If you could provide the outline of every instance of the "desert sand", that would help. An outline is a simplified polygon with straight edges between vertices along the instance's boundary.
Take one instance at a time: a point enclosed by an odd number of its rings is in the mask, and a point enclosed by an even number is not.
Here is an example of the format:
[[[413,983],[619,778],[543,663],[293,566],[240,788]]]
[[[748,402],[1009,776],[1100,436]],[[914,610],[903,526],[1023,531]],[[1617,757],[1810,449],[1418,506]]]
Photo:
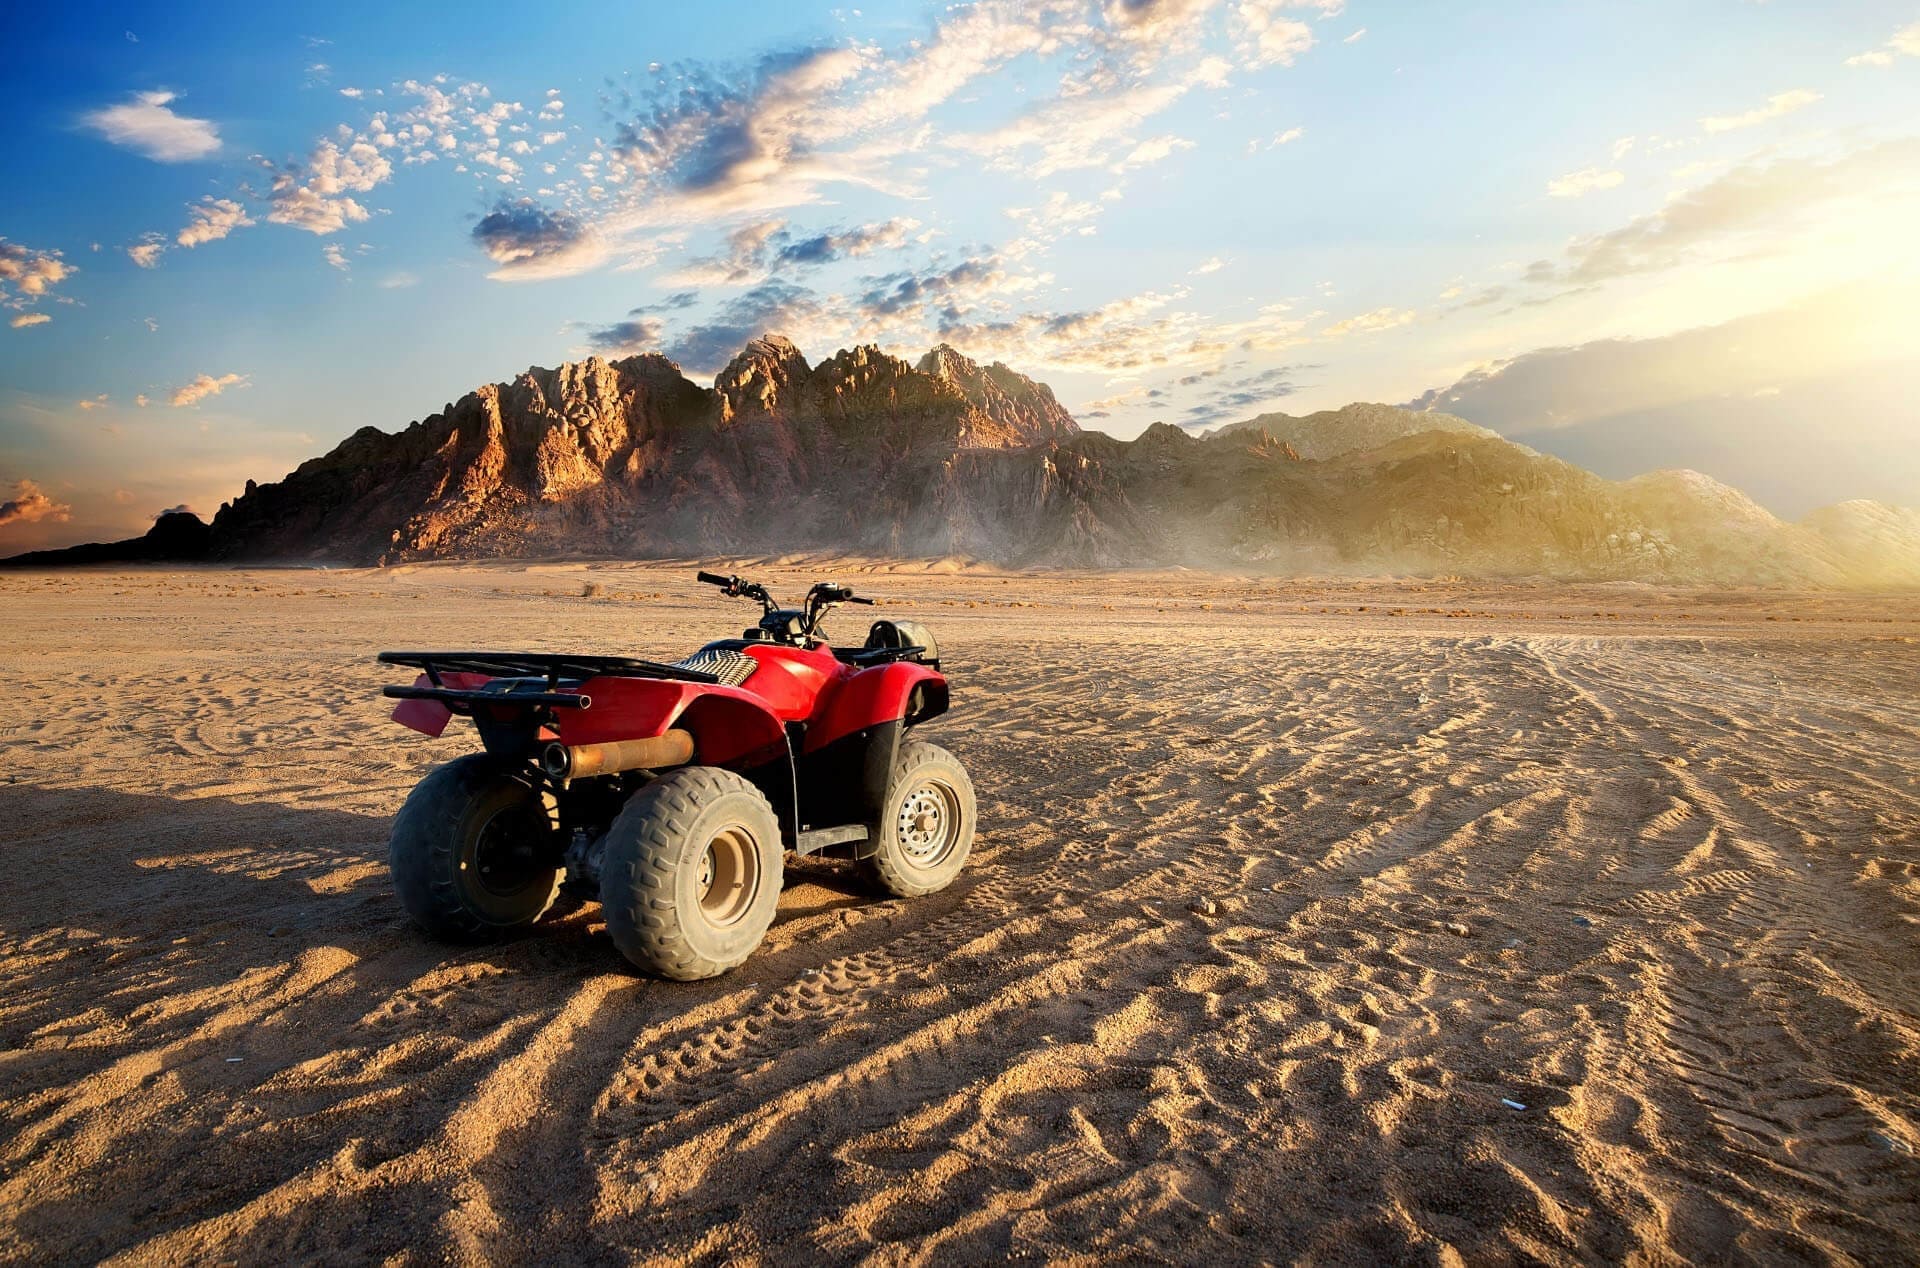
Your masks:
[[[1920,598],[1472,584],[832,569],[936,630],[956,685],[954,711],[927,729],[970,765],[984,822],[973,861],[953,889],[915,902],[881,900],[835,862],[791,865],[778,921],[757,956],[724,979],[676,986],[629,972],[587,905],[502,946],[436,946],[405,923],[384,871],[388,820],[428,768],[474,746],[469,729],[433,742],[386,722],[376,650],[430,644],[680,655],[750,615],[676,567],[562,565],[0,575],[0,964],[0,1260],[137,1262],[974,1261],[1003,1257],[1194,1262],[1912,1260],[1920,1223]],[[813,570],[765,568],[769,582],[797,593]]]

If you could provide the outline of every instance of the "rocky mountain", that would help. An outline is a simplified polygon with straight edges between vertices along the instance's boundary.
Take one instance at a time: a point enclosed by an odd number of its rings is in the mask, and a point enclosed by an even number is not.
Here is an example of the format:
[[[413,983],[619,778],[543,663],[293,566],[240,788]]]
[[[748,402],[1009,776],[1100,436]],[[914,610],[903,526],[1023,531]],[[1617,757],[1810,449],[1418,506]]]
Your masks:
[[[1112,567],[1167,564],[1310,572],[1437,572],[1718,584],[1920,584],[1920,516],[1870,504],[1843,504],[1796,524],[1784,524],[1736,491],[1691,472],[1663,472],[1616,484],[1451,416],[1366,404],[1300,417],[1272,413],[1199,436],[1159,423],[1131,442],[1080,430],[1047,387],[996,363],[983,367],[944,344],[912,364],[863,345],[812,365],[790,340],[772,335],[752,341],[706,389],[658,354],[565,364],[487,386],[394,434],[367,427],[273,485],[249,485],[206,529],[201,556],[221,561],[306,560],[364,564],[456,557],[738,555],[817,551],[894,556],[968,556],[1017,565]]]

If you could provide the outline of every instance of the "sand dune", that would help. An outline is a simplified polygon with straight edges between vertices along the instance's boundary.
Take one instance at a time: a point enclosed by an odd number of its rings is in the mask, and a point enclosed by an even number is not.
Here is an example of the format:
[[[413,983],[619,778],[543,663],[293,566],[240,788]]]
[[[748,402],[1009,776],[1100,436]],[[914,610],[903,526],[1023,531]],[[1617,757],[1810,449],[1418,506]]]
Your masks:
[[[746,613],[675,570],[578,566],[0,577],[4,678],[19,694],[1,721],[0,1259],[166,1262],[848,1259],[933,1263],[1033,1255],[1190,1261],[1911,1259],[1920,1223],[1920,599],[1155,577],[872,572],[860,583],[934,626],[957,684],[954,712],[931,727],[973,770],[984,824],[974,862],[952,890],[915,902],[879,900],[832,862],[795,865],[767,946],[731,976],[688,987],[628,973],[589,905],[497,948],[439,947],[406,925],[384,876],[385,832],[408,787],[471,739],[426,740],[384,722],[375,649],[428,643],[677,653],[739,625]]]

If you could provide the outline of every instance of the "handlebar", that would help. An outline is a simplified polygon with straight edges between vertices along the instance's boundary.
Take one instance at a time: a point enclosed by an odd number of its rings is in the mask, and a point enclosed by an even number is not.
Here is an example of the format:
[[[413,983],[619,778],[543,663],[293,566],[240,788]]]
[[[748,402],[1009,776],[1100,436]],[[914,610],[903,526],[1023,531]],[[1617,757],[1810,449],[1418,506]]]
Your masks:
[[[803,611],[801,633],[806,638],[811,638],[817,633],[820,621],[829,606],[841,603],[851,603],[872,606],[874,599],[855,596],[848,585],[822,582],[814,585],[808,593]],[[750,598],[760,602],[764,610],[762,628],[769,628],[766,622],[782,612],[764,585],[747,581],[737,576],[726,576],[701,570],[695,574],[698,581],[719,587],[729,596]]]

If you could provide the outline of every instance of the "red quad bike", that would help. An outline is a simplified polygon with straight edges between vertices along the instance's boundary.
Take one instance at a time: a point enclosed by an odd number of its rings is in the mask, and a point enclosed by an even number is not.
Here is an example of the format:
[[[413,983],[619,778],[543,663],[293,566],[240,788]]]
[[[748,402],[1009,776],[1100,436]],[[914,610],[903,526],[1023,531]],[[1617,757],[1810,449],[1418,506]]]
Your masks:
[[[870,603],[842,585],[816,584],[800,609],[781,608],[761,584],[701,571],[699,580],[761,603],[764,615],[742,638],[714,641],[677,663],[543,653],[385,652],[379,661],[422,670],[414,685],[386,687],[397,723],[437,738],[456,714],[473,719],[485,750],[439,766],[412,791],[393,825],[389,860],[398,895],[411,917],[432,936],[475,941],[533,924],[564,891],[600,899],[611,938],[634,965],[669,979],[694,980],[721,974],[749,957],[770,926],[781,889],[785,852],[852,857],[890,894],[911,898],[943,889],[966,863],[975,833],[975,796],[958,759],[908,730],[947,711],[950,694],[933,637],[914,621],[878,620],[859,650],[829,647],[820,620],[838,603]]]

